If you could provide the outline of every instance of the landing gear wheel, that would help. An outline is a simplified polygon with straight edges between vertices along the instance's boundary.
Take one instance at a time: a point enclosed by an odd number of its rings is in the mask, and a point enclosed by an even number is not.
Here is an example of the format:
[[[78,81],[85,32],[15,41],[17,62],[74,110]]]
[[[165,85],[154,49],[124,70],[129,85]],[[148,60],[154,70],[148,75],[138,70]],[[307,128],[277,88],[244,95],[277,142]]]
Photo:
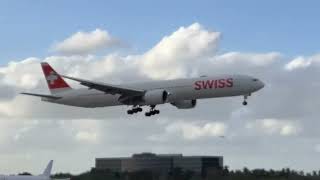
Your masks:
[[[132,114],[134,113],[133,110],[127,110],[127,114],[133,115]]]
[[[133,106],[132,109],[127,110],[127,114],[131,114],[130,115],[140,112],[144,111],[143,110],[142,108],[138,106],[137,108],[137,106]]]
[[[150,111],[145,113],[145,116],[150,116],[155,115],[160,113],[160,111],[155,109],[155,105],[151,105],[150,107]]]
[[[243,101],[242,105],[243,104],[245,106],[249,103],[245,102],[247,101]]]

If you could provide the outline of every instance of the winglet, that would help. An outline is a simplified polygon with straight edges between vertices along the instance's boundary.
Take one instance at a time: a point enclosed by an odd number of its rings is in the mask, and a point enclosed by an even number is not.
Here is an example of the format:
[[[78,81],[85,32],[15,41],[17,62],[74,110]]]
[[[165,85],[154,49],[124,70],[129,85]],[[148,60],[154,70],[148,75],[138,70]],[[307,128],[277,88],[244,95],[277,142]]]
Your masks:
[[[51,160],[44,171],[42,175],[48,177],[50,177],[52,169],[53,164],[53,160]]]

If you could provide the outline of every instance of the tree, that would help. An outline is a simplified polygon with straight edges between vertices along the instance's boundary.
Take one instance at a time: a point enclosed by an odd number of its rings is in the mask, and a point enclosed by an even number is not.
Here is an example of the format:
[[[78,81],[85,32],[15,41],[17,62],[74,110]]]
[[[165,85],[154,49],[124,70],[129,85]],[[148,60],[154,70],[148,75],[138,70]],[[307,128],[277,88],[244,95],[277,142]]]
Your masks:
[[[25,172],[17,174],[20,175],[31,176],[32,174],[28,172]]]

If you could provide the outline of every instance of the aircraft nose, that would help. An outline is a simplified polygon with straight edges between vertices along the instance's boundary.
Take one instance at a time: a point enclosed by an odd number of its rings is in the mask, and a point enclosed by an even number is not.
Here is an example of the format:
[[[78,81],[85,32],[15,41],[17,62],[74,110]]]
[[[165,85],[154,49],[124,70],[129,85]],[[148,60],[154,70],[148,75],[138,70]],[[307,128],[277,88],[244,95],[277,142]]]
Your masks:
[[[259,89],[262,89],[265,85],[262,81],[259,81]]]
[[[265,85],[262,81],[256,78],[254,78],[253,80],[254,84],[253,82],[254,86],[253,84],[254,91],[257,91],[263,88]]]

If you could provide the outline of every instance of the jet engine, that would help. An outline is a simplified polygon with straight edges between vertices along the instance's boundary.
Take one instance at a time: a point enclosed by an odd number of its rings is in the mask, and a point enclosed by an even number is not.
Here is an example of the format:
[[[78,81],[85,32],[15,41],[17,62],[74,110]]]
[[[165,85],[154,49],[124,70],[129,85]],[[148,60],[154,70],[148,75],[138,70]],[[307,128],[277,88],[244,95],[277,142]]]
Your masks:
[[[171,103],[172,105],[177,107],[179,109],[190,109],[195,107],[197,102],[196,100],[180,100],[182,101],[178,101]]]
[[[152,90],[148,91],[144,94],[143,99],[145,103],[145,104],[149,105],[153,105],[162,104],[166,102],[168,97],[168,92],[162,89],[155,89],[157,90]]]

